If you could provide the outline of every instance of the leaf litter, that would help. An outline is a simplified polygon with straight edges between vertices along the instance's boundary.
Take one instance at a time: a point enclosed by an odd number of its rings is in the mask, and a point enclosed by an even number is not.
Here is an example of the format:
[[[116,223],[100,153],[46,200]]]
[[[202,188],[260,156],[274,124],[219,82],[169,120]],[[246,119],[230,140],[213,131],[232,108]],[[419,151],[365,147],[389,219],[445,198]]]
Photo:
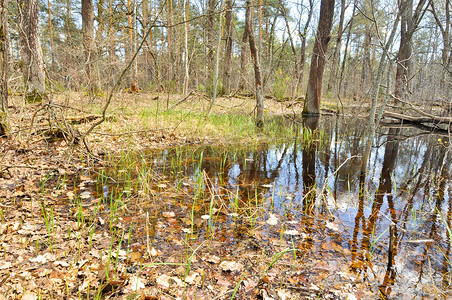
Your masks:
[[[353,271],[352,266],[371,264],[365,260],[356,260],[351,266],[344,256],[350,254],[340,241],[333,239],[322,227],[334,232],[340,232],[340,225],[316,216],[317,225],[311,216],[296,221],[270,212],[254,211],[247,215],[242,211],[237,212],[228,205],[227,193],[214,195],[220,204],[208,210],[210,196],[202,203],[185,203],[180,200],[182,194],[195,195],[196,182],[190,179],[181,183],[182,191],[163,177],[156,176],[148,186],[136,187],[124,186],[112,187],[107,196],[97,189],[103,178],[99,175],[107,167],[101,159],[91,163],[74,159],[69,164],[66,158],[67,147],[58,141],[49,146],[42,142],[30,147],[17,142],[1,142],[2,155],[0,164],[26,166],[0,169],[0,248],[0,299],[93,299],[97,297],[108,299],[230,299],[234,293],[236,299],[371,299],[375,296],[368,283],[369,279]],[[159,145],[173,145],[187,142],[187,138],[161,134],[151,134],[141,137],[134,137],[143,148]],[[125,150],[110,145],[127,145],[127,137],[111,137],[95,136],[96,141],[103,145],[105,149],[95,149],[96,154],[102,155],[108,147],[115,153]],[[107,181],[111,184],[130,174],[128,170],[120,169]],[[262,184],[260,188],[273,188],[273,184]],[[113,192],[121,199],[113,203]],[[286,199],[291,200],[294,196],[286,194]],[[318,228],[318,233],[309,228]]]

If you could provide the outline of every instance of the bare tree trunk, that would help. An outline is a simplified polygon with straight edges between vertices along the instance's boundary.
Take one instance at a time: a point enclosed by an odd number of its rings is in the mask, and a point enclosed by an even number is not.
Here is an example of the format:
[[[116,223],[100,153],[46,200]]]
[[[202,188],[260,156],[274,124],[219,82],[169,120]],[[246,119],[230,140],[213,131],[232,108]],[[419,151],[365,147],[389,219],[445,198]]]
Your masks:
[[[135,45],[136,47],[134,28],[135,30],[134,21],[134,16],[136,16],[136,4],[134,0],[127,0],[128,20],[128,41],[127,46],[126,65],[130,61],[132,57],[135,52]],[[132,68],[129,83],[130,81],[130,92],[134,93],[138,92],[137,75],[137,70],[136,59]]]
[[[330,92],[330,91],[335,92],[336,82],[338,75],[338,64],[340,56],[342,39],[343,32],[344,28],[343,27],[345,15],[346,5],[345,0],[341,0],[341,10],[336,41],[335,49],[332,60],[332,66],[327,88],[327,91]]]
[[[82,0],[82,21],[83,41],[83,45],[85,54],[86,66],[85,64],[86,69],[88,84],[87,82],[88,92],[91,95],[95,95],[99,90],[97,75],[97,71],[95,67],[96,61],[95,49],[94,40],[94,12],[92,0]]]
[[[23,68],[22,66],[25,88],[25,97],[28,102],[41,102],[46,95],[45,78],[43,56],[39,36],[38,25],[39,21],[38,14],[38,0],[18,0],[20,12],[20,22],[19,37],[21,46],[22,62]]]
[[[224,61],[223,84],[223,92],[226,96],[230,94],[230,88],[231,84],[230,82],[231,78],[232,66],[231,62],[232,52],[232,41],[233,43],[232,36],[232,0],[226,0],[225,27],[226,31],[225,35],[226,41]]]
[[[188,93],[189,85],[189,54],[188,41],[189,21],[188,23],[189,17],[190,2],[189,0],[185,0],[185,37],[184,42],[185,46],[185,50],[184,55],[185,53],[184,59],[185,67],[184,88],[184,94]]]
[[[114,64],[114,61],[116,57],[115,48],[115,42],[113,28],[114,28],[113,19],[113,0],[109,0],[108,4],[109,24],[108,33],[109,47],[108,45],[109,53],[109,64],[110,62],[109,70],[109,74],[108,74],[112,79],[115,72]]]
[[[207,11],[207,22],[206,26],[207,36],[207,62],[206,66],[208,67],[208,77],[207,75],[208,80],[207,84],[209,88],[207,89],[213,88],[214,80],[214,74],[210,71],[214,70],[215,64],[215,59],[214,55],[215,51],[215,47],[214,43],[215,41],[214,18],[215,17],[214,13],[216,4],[216,0],[208,0],[207,3],[208,6]]]
[[[256,97],[256,125],[258,128],[262,128],[264,124],[264,118],[263,114],[264,110],[263,95],[261,78],[259,57],[257,51],[256,44],[254,38],[253,20],[251,18],[251,9],[253,5],[251,0],[247,0],[246,5],[246,14],[245,25],[248,29],[248,34],[250,49],[251,56],[253,60],[254,64],[255,81]]]
[[[172,49],[172,0],[168,0],[166,1],[167,5],[167,68],[166,72],[167,78],[167,92],[169,93],[171,89],[172,71],[173,60]],[[164,35],[162,35],[162,40],[164,37]],[[168,107],[168,102],[167,104],[167,109]]]
[[[7,86],[8,78],[8,54],[9,50],[8,35],[8,0],[1,0],[0,3],[0,136],[6,135],[9,130],[8,107],[8,84]]]
[[[392,27],[392,30],[389,37],[384,46],[382,55],[380,59],[375,81],[373,86],[372,97],[372,104],[370,113],[369,118],[369,122],[367,128],[368,139],[366,145],[363,155],[362,161],[361,172],[363,174],[367,173],[367,168],[368,160],[370,156],[373,142],[375,135],[376,126],[375,125],[379,118],[375,119],[378,102],[378,96],[380,87],[381,77],[382,77],[386,60],[387,59],[389,50],[393,42],[396,33],[399,20],[399,15],[397,15],[395,22]],[[389,73],[391,67],[389,64],[388,69]],[[380,108],[383,110],[385,104]],[[379,113],[378,117],[381,117],[381,113]],[[389,89],[389,85],[387,88]]]
[[[146,82],[150,82],[152,74],[151,71],[151,62],[152,40],[152,29],[151,31],[148,39],[145,43],[143,49],[143,58],[145,78]],[[149,12],[153,10],[149,10],[149,4],[148,0],[143,0],[142,3],[142,8],[143,30],[143,37],[144,35],[148,29],[150,23],[149,20]]]
[[[399,3],[399,10],[401,17],[400,47],[397,56],[397,64],[395,85],[395,89],[394,93],[395,97],[401,99],[405,97],[409,91],[409,81],[411,65],[411,57],[412,53],[411,44],[411,39],[421,20],[427,9],[428,5],[424,8],[426,0],[420,0],[413,14],[413,0],[401,0]]]
[[[309,8],[308,17],[306,22],[303,28],[303,31],[299,30],[299,35],[302,42],[301,41],[300,58],[300,65],[298,77],[298,82],[297,87],[301,87],[304,74],[304,70],[306,57],[306,48],[307,32],[312,18],[313,10],[313,4],[314,6],[313,0],[309,0]]]
[[[292,85],[291,98],[294,98],[296,95],[298,87],[298,71],[299,73],[298,65],[298,61],[297,54],[294,42],[292,36],[291,29],[289,24],[288,17],[286,11],[286,7],[285,7],[283,2],[280,2],[280,11],[285,21],[286,29],[288,33],[288,36],[294,60],[294,74],[292,82]]]
[[[330,37],[334,13],[335,0],[322,0],[321,2],[319,22],[317,31],[311,63],[308,85],[305,102],[304,101],[303,115],[319,115],[323,74],[326,60],[326,53]]]
[[[48,21],[49,29],[50,43],[51,61],[51,66],[50,68],[53,72],[55,65],[55,60],[54,47],[53,30],[51,12],[51,5],[50,0],[47,0],[48,10]]]
[[[451,18],[450,14],[451,4],[450,0],[446,0],[444,9],[445,13],[445,24],[440,20],[436,9],[434,3],[434,1],[430,1],[431,11],[438,26],[441,32],[443,40],[442,58],[443,70],[443,75],[440,83],[444,86],[444,88],[450,92],[451,88],[451,83],[447,84],[445,75],[446,77],[447,70],[450,70],[451,60],[451,55],[450,36],[451,22]],[[449,78],[452,78],[452,73],[449,72]]]
[[[371,71],[370,58],[370,48],[372,39],[371,32],[371,25],[367,25],[365,31],[365,35],[363,49],[363,56],[362,69],[359,90],[358,94],[359,94],[358,98],[361,100],[364,94],[364,90],[367,85],[367,81],[369,72]]]
[[[249,29],[246,23],[245,25],[244,32],[242,37],[241,52],[241,65],[240,78],[239,83],[238,92],[240,92],[244,89],[246,80],[246,65],[248,50],[248,46],[247,42],[249,37]]]
[[[341,96],[340,95],[342,90],[342,83],[344,78],[345,66],[347,61],[348,55],[348,50],[351,37],[351,29],[352,29],[355,16],[356,7],[357,5],[356,0],[355,0],[351,17],[349,22],[347,36],[345,45],[344,49],[344,53],[340,68],[339,80],[337,88],[337,95]],[[346,92],[344,90],[344,96]]]

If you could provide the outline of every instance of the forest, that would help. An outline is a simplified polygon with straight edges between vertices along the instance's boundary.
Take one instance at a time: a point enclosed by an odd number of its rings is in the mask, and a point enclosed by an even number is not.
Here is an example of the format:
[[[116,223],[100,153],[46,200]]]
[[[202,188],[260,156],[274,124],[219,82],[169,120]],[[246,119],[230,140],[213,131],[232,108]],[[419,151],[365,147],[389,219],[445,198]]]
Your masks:
[[[0,299],[378,299],[438,299],[452,297],[452,145],[452,36],[451,0],[135,0],[0,0]]]

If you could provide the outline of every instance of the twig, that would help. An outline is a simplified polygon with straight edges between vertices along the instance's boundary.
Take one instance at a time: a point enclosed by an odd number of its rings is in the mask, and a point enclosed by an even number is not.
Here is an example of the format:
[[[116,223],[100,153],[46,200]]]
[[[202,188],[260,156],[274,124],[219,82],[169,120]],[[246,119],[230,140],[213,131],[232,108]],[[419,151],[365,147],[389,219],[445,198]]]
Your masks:
[[[353,156],[349,157],[342,163],[339,166],[336,170],[326,178],[325,177],[324,183],[321,190],[320,191],[320,195],[322,195],[326,187],[328,180],[338,172],[348,161],[354,158],[358,158],[362,156],[356,155]],[[336,205],[337,207],[337,202]]]
[[[4,164],[0,165],[0,167],[7,169],[14,168],[25,168],[38,169],[38,168],[34,166],[22,165],[2,165]]]
[[[166,112],[172,109],[188,99],[193,93],[194,91],[192,90],[192,91],[182,99],[180,100],[176,103],[170,107],[164,112]]]

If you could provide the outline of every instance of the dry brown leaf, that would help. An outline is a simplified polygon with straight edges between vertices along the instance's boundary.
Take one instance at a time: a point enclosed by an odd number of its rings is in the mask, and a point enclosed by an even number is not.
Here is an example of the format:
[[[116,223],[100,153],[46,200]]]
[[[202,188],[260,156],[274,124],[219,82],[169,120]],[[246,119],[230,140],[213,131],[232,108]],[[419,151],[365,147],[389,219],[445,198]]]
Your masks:
[[[134,276],[129,279],[129,283],[127,288],[130,290],[135,291],[146,288],[145,287],[145,281],[137,276]]]
[[[0,261],[0,270],[7,269],[11,268],[12,267],[12,263],[10,262],[8,262]]]
[[[224,270],[225,271],[238,271],[242,270],[243,267],[238,263],[234,261],[224,261],[220,263],[220,268]]]
[[[34,300],[38,299],[37,294],[33,292],[26,292],[22,295],[21,299],[24,300]]]
[[[162,215],[166,218],[171,218],[175,217],[175,213],[173,212],[163,212]]]
[[[215,264],[220,263],[221,259],[217,256],[213,255],[206,255],[205,257],[204,255],[204,260],[208,262],[215,263]]]

